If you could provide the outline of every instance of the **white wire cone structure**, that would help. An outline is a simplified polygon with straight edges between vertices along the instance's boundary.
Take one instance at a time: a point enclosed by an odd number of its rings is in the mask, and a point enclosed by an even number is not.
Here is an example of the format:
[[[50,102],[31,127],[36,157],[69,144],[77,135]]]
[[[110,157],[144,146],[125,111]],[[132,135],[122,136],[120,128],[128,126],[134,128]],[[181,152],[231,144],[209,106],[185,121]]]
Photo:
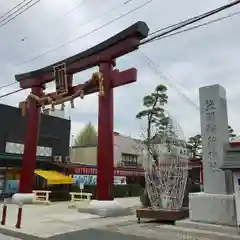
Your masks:
[[[156,128],[152,127],[151,131],[152,139],[151,143],[147,143],[148,147],[141,145],[141,149],[139,148],[142,157],[143,165],[145,169],[145,176],[146,188],[151,205],[151,208],[167,210],[179,210],[182,206],[185,189],[188,176],[188,153],[183,133],[179,125],[169,115],[169,122],[165,130],[160,131]],[[141,139],[146,139],[146,131],[144,130],[140,133],[142,134]]]

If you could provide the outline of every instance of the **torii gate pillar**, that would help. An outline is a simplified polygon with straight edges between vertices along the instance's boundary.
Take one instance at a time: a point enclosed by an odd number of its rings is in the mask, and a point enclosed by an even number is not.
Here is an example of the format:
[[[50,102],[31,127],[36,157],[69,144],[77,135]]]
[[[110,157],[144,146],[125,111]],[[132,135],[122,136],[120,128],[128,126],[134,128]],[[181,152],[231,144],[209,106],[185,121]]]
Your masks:
[[[31,161],[28,159],[36,159],[36,154],[37,150],[39,133],[40,120],[41,108],[37,107],[35,102],[32,98],[29,102],[28,116],[26,134],[25,138],[25,142],[23,156],[22,166],[20,179],[19,190],[20,193],[31,193],[33,189],[34,185],[34,179],[32,176],[36,166],[36,160],[35,161]],[[32,93],[38,96],[41,96],[43,89],[40,87],[33,87],[32,89]]]
[[[111,75],[112,69],[112,63],[106,62],[100,64],[100,71],[103,75],[104,79],[104,96],[99,96],[98,134],[98,142],[97,165],[98,170],[97,179],[97,200],[113,200],[113,197],[111,193],[111,189],[114,177],[114,134],[113,127],[114,129],[113,118],[113,90],[111,86],[112,79]]]

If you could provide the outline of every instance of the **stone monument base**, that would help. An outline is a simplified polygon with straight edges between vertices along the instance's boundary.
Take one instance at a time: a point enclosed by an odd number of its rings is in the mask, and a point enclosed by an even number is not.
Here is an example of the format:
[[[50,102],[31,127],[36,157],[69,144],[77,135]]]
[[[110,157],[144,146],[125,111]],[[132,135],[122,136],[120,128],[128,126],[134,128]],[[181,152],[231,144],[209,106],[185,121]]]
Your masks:
[[[187,240],[189,239],[193,240],[198,239],[198,240],[202,239],[207,240],[240,240],[240,233],[238,228],[234,227],[219,225],[210,224],[206,223],[194,222],[187,220],[181,220],[175,222],[175,225],[169,225],[162,224],[156,227],[157,232],[161,233],[161,238],[164,239],[178,240],[181,239]]]
[[[235,207],[235,200],[234,195],[212,194],[201,192],[199,193],[189,193],[189,216],[191,221],[223,225],[233,226],[237,226],[236,214]]]
[[[93,200],[85,207],[80,207],[78,208],[78,212],[83,213],[85,213],[97,215],[101,217],[114,217],[131,215],[132,213],[132,208],[123,206],[119,204],[116,200],[108,201],[103,201]]]
[[[226,226],[213,224],[197,222],[190,221],[189,219],[185,219],[183,220],[177,221],[175,222],[175,226],[180,227],[187,229],[194,229],[202,231],[207,231],[211,232],[227,234],[232,235],[237,235],[240,239],[240,228],[231,226]]]

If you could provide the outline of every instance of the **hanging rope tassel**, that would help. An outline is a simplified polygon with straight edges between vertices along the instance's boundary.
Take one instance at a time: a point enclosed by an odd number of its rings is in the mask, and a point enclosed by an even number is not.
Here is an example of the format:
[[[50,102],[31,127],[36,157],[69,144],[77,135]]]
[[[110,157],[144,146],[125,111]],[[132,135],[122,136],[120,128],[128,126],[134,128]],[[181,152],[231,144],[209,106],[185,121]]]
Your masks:
[[[21,108],[21,111],[22,117],[25,117],[28,109],[30,108],[30,96],[28,96],[25,101],[19,103],[19,108]]]
[[[26,116],[27,104],[25,101],[24,102],[20,102],[19,105],[20,110],[21,108],[21,113],[22,117],[25,117]]]
[[[98,74],[99,88],[99,96],[104,96],[104,86],[103,79],[104,81],[102,74],[100,73]]]
[[[103,76],[101,72],[96,72],[98,73],[94,73],[92,77],[92,79],[96,79],[98,83],[99,91],[99,96],[104,96],[104,80]]]

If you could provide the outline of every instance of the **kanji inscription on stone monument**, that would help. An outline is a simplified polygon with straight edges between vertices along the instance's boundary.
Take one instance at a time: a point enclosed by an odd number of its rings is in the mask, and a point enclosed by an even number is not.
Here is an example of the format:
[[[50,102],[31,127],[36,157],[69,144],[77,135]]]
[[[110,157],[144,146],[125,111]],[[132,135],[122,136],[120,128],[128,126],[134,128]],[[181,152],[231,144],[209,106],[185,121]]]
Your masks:
[[[223,161],[223,152],[222,148],[224,143],[228,141],[228,123],[227,119],[226,96],[225,89],[219,85],[213,85],[201,88],[199,89],[200,98],[201,124],[202,139],[203,143],[203,161],[204,183],[204,192],[208,193],[223,194],[227,192],[226,179],[225,173],[219,169]]]

